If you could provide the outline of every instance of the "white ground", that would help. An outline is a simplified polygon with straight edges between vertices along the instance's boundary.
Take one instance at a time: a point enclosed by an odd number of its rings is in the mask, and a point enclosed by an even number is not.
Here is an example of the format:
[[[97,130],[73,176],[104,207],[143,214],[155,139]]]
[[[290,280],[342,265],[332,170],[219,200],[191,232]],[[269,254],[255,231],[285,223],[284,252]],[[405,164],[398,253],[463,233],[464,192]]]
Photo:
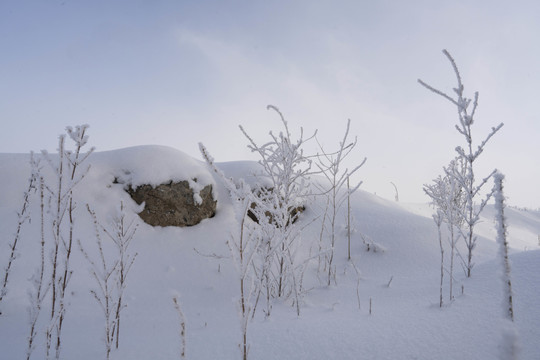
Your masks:
[[[446,307],[439,308],[439,251],[435,228],[428,205],[395,203],[361,191],[354,196],[352,207],[358,232],[353,236],[353,262],[346,260],[346,241],[342,231],[337,246],[337,284],[327,287],[318,282],[315,260],[306,275],[306,285],[312,290],[305,296],[300,318],[289,303],[276,302],[271,318],[266,319],[260,309],[249,326],[250,359],[466,359],[489,360],[500,358],[503,334],[508,324],[503,320],[502,289],[493,222],[494,210],[488,206],[481,222],[472,279],[465,279],[457,261],[456,270],[455,301],[448,302],[445,288]],[[131,181],[157,183],[183,177],[197,177],[201,183],[217,183],[218,211],[215,217],[190,228],[154,228],[141,222],[132,246],[138,256],[128,279],[126,298],[128,305],[122,314],[120,348],[112,353],[111,359],[180,359],[179,320],[171,299],[177,294],[187,321],[187,359],[238,359],[241,336],[236,307],[238,297],[236,273],[225,244],[233,216],[227,193],[202,164],[173,149],[160,147],[139,147],[91,155],[92,169],[78,188],[77,236],[90,249],[94,244],[94,232],[84,204],[89,203],[105,225],[122,200],[126,204],[131,218],[136,218],[137,206],[122,189],[122,185],[113,183],[114,178],[129,176]],[[514,294],[515,318],[521,349],[520,359],[540,359],[540,217],[540,213],[507,208]],[[24,226],[6,297],[0,305],[0,359],[24,359],[28,329],[29,279],[39,263],[39,225],[38,198],[33,197],[32,223]],[[73,256],[73,273],[63,334],[62,359],[105,359],[102,312],[88,291],[96,286],[88,272],[88,264],[78,249]],[[28,155],[0,154],[0,266],[6,266],[23,194],[29,173]],[[254,163],[236,162],[221,165],[229,175],[250,177]],[[316,221],[301,234],[306,251],[317,246],[319,226]],[[33,359],[44,359],[44,326],[48,316],[44,310]],[[374,253],[365,251],[359,232],[369,237],[386,250]],[[316,204],[310,204],[301,221],[306,224],[315,217]],[[351,262],[362,272],[358,277]],[[215,254],[219,257],[206,257],[199,254]]]

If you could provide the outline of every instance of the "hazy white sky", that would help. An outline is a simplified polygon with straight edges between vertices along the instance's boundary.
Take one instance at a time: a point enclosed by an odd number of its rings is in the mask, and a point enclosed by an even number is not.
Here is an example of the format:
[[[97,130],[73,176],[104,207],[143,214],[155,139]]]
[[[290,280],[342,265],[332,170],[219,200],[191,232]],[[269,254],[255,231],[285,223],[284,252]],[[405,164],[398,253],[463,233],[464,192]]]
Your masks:
[[[455,107],[418,85],[418,78],[449,92],[455,84],[452,69],[440,51],[445,47],[453,54],[461,70],[467,93],[480,92],[480,102],[474,130],[478,141],[494,126],[504,121],[505,125],[489,144],[479,163],[480,177],[496,167],[506,174],[506,189],[510,204],[540,208],[540,126],[538,105],[540,77],[540,1],[308,1],[54,0],[1,0],[0,7],[0,152],[24,152],[43,149],[55,151],[57,137],[67,125],[90,124],[90,141],[100,151],[136,145],[158,144],[172,146],[200,159],[197,143],[204,142],[217,161],[256,159],[246,148],[246,141],[238,129],[240,123],[260,143],[266,140],[269,129],[280,130],[277,116],[266,110],[267,103],[280,107],[295,134],[301,125],[307,134],[319,129],[319,138],[329,149],[340,140],[348,118],[352,120],[351,131],[359,139],[351,164],[369,158],[359,173],[364,182],[363,189],[393,200],[393,181],[398,187],[401,201],[428,201],[420,188],[438,175],[455,154],[454,147],[463,143],[455,129],[456,115]]]

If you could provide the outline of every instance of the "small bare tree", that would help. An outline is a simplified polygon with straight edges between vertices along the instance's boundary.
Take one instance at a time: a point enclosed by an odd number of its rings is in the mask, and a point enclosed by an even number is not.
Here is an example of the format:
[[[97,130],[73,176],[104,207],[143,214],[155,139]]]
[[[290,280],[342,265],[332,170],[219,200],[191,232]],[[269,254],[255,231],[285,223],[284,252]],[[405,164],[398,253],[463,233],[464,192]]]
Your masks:
[[[350,195],[356,191],[362,183],[361,181],[351,188],[350,187],[349,179],[353,175],[363,166],[367,159],[365,157],[360,164],[356,166],[351,170],[347,168],[343,169],[343,162],[354,149],[357,143],[356,136],[352,141],[348,139],[350,128],[350,120],[348,120],[345,133],[337,151],[333,153],[326,152],[322,145],[317,141],[321,153],[317,155],[317,160],[316,165],[319,169],[321,174],[328,180],[328,186],[321,189],[322,193],[327,196],[325,215],[322,219],[322,229],[328,229],[329,249],[325,256],[327,269],[327,285],[330,285],[334,270],[333,265],[335,247],[337,219],[339,211],[345,201],[349,201]],[[350,237],[349,235],[348,254],[348,258],[350,261]],[[346,191],[342,190],[346,187]]]
[[[456,179],[464,174],[465,168],[463,161],[458,157],[450,162],[449,166],[444,168],[445,173],[444,177],[440,176],[430,185],[424,185],[424,192],[432,199],[432,203],[436,208],[435,222],[438,228],[441,251],[441,257],[444,251],[441,240],[440,231],[441,222],[445,222],[447,225],[449,236],[448,242],[450,246],[449,294],[449,301],[453,300],[454,261],[457,250],[457,244],[461,234],[461,230],[464,220],[463,216],[466,204],[466,198],[464,190],[461,184]]]
[[[113,294],[115,280],[114,276],[118,268],[118,260],[110,261],[107,260],[104,252],[99,225],[95,212],[87,205],[87,209],[93,220],[95,231],[96,244],[99,256],[98,263],[96,263],[84,248],[80,240],[78,242],[80,249],[84,256],[91,266],[91,271],[92,276],[98,285],[98,289],[90,291],[102,310],[105,318],[105,324],[104,328],[105,332],[104,341],[105,339],[106,359],[108,360],[113,346],[115,332],[116,320],[114,316],[114,310],[116,306],[116,300]]]
[[[440,210],[437,210],[435,214],[432,215],[434,221],[437,227],[438,233],[438,240],[440,248],[441,257],[440,264],[440,283],[439,302],[439,306],[442,307],[443,305],[443,295],[444,273],[444,247],[442,242],[441,227],[443,220],[443,215]]]
[[[443,53],[450,62],[455,74],[457,81],[457,87],[453,89],[457,98],[448,95],[444,92],[436,89],[421,80],[417,80],[421,85],[436,94],[441,96],[456,106],[458,114],[458,123],[455,127],[465,140],[465,147],[457,146],[456,151],[458,155],[465,163],[465,174],[455,174],[456,181],[458,181],[465,190],[466,194],[466,209],[463,215],[467,229],[462,233],[468,250],[466,265],[466,271],[467,277],[471,277],[471,271],[474,265],[473,260],[473,253],[476,243],[476,236],[474,232],[474,227],[478,223],[480,214],[483,209],[491,197],[493,192],[489,192],[481,201],[479,205],[475,207],[477,199],[481,197],[480,191],[483,187],[494,174],[495,170],[485,178],[478,182],[476,177],[474,164],[484,149],[488,141],[495,133],[501,129],[503,122],[493,128],[483,141],[476,148],[473,144],[472,127],[478,104],[479,93],[475,91],[474,99],[468,98],[464,95],[464,86],[462,82],[461,76],[455,61],[448,51],[443,50]]]
[[[12,266],[17,257],[17,246],[20,239],[23,225],[28,221],[30,221],[29,210],[31,193],[36,190],[36,182],[38,181],[39,173],[39,160],[36,160],[33,153],[30,154],[30,161],[31,173],[28,182],[28,186],[23,195],[23,203],[20,210],[17,214],[18,219],[16,231],[13,240],[9,245],[10,249],[10,254],[7,265],[4,270],[4,275],[1,288],[0,289],[0,306],[4,297],[7,293],[7,287]],[[2,313],[0,310],[0,316]]]
[[[39,186],[40,208],[40,264],[31,280],[32,281],[33,289],[29,293],[30,304],[29,309],[29,323],[30,327],[26,352],[27,360],[29,360],[35,347],[35,340],[37,333],[37,322],[43,306],[43,301],[45,300],[49,287],[45,282],[45,234],[44,217],[45,213],[44,198],[44,180],[40,173],[39,175]]]
[[[132,253],[128,250],[138,227],[138,223],[134,222],[136,218],[127,221],[127,216],[123,202],[121,202],[117,213],[113,218],[108,228],[100,226],[103,231],[115,245],[117,252],[118,267],[115,278],[117,291],[117,300],[115,312],[116,330],[115,343],[115,347],[118,348],[119,344],[121,312],[126,306],[123,302],[123,296],[127,283],[127,277],[136,258],[137,253]]]
[[[73,192],[78,183],[82,180],[89,170],[89,166],[81,171],[80,167],[94,150],[94,147],[84,154],[82,148],[89,142],[86,133],[88,125],[79,126],[66,128],[67,135],[75,144],[73,152],[65,148],[65,135],[59,135],[58,160],[54,161],[44,149],[42,153],[54,174],[54,180],[52,184],[46,184],[48,196],[49,211],[52,217],[51,224],[53,239],[53,249],[50,261],[52,270],[50,281],[51,291],[51,308],[49,325],[46,331],[46,358],[49,359],[54,336],[55,358],[60,359],[62,327],[65,315],[65,297],[67,293],[67,289],[72,273],[70,262],[74,237],[76,203],[73,198]]]
[[[247,218],[247,214],[250,209],[255,197],[249,185],[242,180],[236,185],[231,179],[226,177],[222,171],[215,166],[213,158],[210,155],[204,145],[199,144],[200,151],[204,159],[214,172],[219,175],[228,190],[234,207],[235,221],[229,240],[227,241],[233,260],[238,272],[239,288],[239,316],[241,323],[242,337],[242,341],[240,345],[242,354],[242,359],[247,360],[249,351],[248,334],[248,328],[249,320],[252,316],[255,309],[255,301],[257,294],[257,277],[255,272],[254,259],[257,253],[259,246],[259,238],[253,226],[250,227]]]
[[[297,258],[300,239],[300,232],[295,223],[298,217],[298,212],[294,210],[302,206],[309,191],[309,178],[312,162],[303,152],[303,145],[315,136],[316,132],[310,138],[304,139],[302,127],[299,139],[293,141],[287,122],[277,107],[268,104],[268,109],[274,111],[278,114],[285,130],[276,135],[272,132],[269,133],[271,140],[262,145],[258,145],[247,133],[242,126],[239,127],[248,140],[251,151],[259,154],[260,158],[259,163],[263,169],[263,176],[270,181],[271,187],[263,189],[259,192],[258,200],[258,206],[264,209],[265,216],[262,218],[273,224],[273,228],[267,227],[272,233],[272,237],[266,237],[268,250],[266,252],[276,257],[277,267],[273,273],[276,274],[277,283],[276,288],[278,298],[286,298],[291,294],[294,298],[294,302],[298,315],[300,311],[300,299],[302,291],[302,278],[306,263]],[[267,221],[259,221],[260,225]]]
[[[137,226],[133,221],[127,222],[123,203],[122,201],[117,215],[113,218],[109,227],[103,226],[98,220],[95,211],[87,205],[87,210],[92,218],[94,224],[96,244],[99,256],[97,263],[87,252],[79,240],[79,246],[84,256],[91,265],[91,273],[98,286],[97,290],[90,291],[102,309],[105,319],[105,338],[106,355],[108,360],[113,346],[119,347],[120,324],[121,312],[125,307],[122,301],[124,291],[127,284],[127,276],[138,254],[129,253],[129,246],[136,232]],[[116,249],[116,254],[108,259],[103,247],[102,235],[106,235],[111,241]]]

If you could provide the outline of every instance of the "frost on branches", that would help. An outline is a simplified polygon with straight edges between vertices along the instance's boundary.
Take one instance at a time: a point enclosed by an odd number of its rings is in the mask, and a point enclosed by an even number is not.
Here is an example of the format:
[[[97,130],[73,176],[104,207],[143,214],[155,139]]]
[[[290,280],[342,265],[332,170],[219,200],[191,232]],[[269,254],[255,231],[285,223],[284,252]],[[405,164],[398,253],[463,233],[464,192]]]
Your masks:
[[[249,148],[260,155],[259,163],[264,170],[254,190],[242,179],[236,180],[229,178],[214,164],[214,160],[203,145],[199,144],[201,154],[208,165],[221,179],[228,191],[234,208],[235,221],[227,244],[238,272],[239,292],[239,317],[241,321],[242,341],[240,345],[243,359],[247,359],[249,350],[248,339],[248,325],[260,300],[265,302],[264,311],[266,316],[270,316],[273,301],[277,298],[291,299],[298,316],[300,312],[300,304],[303,291],[302,280],[309,259],[301,259],[300,251],[300,230],[295,222],[299,215],[297,211],[292,211],[302,205],[309,191],[308,175],[311,167],[311,161],[303,155],[302,147],[305,142],[302,132],[299,140],[292,140],[287,123],[279,110],[273,106],[267,107],[277,112],[285,129],[277,135],[270,132],[271,141],[259,146],[241,126],[240,129],[249,141]]]
[[[445,176],[439,176],[433,180],[433,184],[425,185],[423,190],[431,199],[436,212],[433,216],[434,221],[438,229],[438,238],[440,247],[441,257],[440,294],[440,305],[442,308],[443,302],[444,253],[444,246],[441,233],[441,226],[443,222],[447,224],[448,232],[448,244],[450,248],[449,290],[449,301],[453,300],[454,261],[457,250],[457,244],[461,234],[464,221],[463,215],[465,211],[466,201],[465,190],[457,178],[462,177],[465,171],[465,162],[459,157],[450,162],[449,166],[444,168]],[[466,269],[466,262],[464,266]]]
[[[79,247],[84,256],[91,266],[90,272],[98,287],[90,291],[102,310],[105,322],[104,333],[106,359],[109,359],[114,343],[117,350],[119,346],[120,324],[120,317],[122,310],[127,306],[123,302],[123,296],[127,283],[127,277],[138,253],[129,253],[129,246],[136,232],[138,224],[133,220],[128,222],[123,202],[121,202],[120,207],[107,228],[98,221],[96,213],[87,203],[87,210],[93,221],[95,233],[96,246],[99,254],[98,259],[92,258],[83,246],[81,240],[78,241]],[[104,244],[102,240],[104,234],[116,248],[115,256],[107,256],[110,251],[106,252],[103,250],[110,247]]]
[[[270,131],[270,140],[262,145],[258,145],[240,125],[241,130],[249,142],[248,148],[253,152],[258,153],[260,157],[259,163],[263,169],[263,177],[270,182],[271,186],[258,188],[256,206],[263,210],[263,217],[258,219],[267,219],[267,221],[259,221],[263,242],[261,250],[264,261],[260,273],[264,280],[264,290],[269,297],[287,298],[292,297],[298,316],[300,312],[300,299],[303,291],[302,282],[308,259],[300,259],[300,228],[295,223],[299,213],[292,210],[302,206],[309,192],[309,177],[312,161],[302,153],[304,144],[315,136],[315,134],[304,140],[302,127],[299,139],[293,140],[287,123],[277,107],[270,105],[266,108],[274,111],[279,115],[284,130],[277,135]]]
[[[90,167],[80,168],[95,148],[91,148],[86,152],[82,151],[88,141],[87,132],[88,124],[74,127],[66,127],[67,134],[74,144],[74,150],[68,150],[65,145],[66,135],[59,135],[58,152],[57,158],[52,158],[46,151],[42,151],[43,156],[53,172],[54,176],[51,182],[45,182],[46,203],[50,206],[47,212],[51,216],[49,225],[53,235],[51,263],[51,273],[49,283],[49,292],[51,299],[50,320],[46,332],[46,358],[49,359],[52,355],[51,349],[54,345],[56,359],[60,359],[62,332],[62,327],[66,311],[66,303],[65,299],[73,270],[70,262],[75,234],[75,209],[77,205],[74,199],[73,194],[76,187],[86,175]]]
[[[347,256],[349,261],[351,259],[350,246],[351,233],[350,208],[350,196],[359,188],[362,183],[361,181],[351,188],[348,180],[367,162],[365,157],[360,164],[351,169],[344,168],[344,161],[353,150],[357,143],[357,137],[349,141],[350,120],[348,120],[346,129],[342,141],[340,141],[338,150],[329,154],[317,140],[320,152],[316,157],[316,165],[326,180],[326,185],[322,185],[318,186],[320,191],[326,198],[326,204],[322,218],[322,223],[320,237],[320,252],[323,253],[323,249],[327,248],[329,250],[324,251],[324,264],[327,276],[327,285],[330,286],[332,278],[335,278],[336,272],[334,262],[334,257],[336,242],[336,230],[338,214],[345,201],[348,201],[347,212],[347,229],[348,237]],[[328,239],[325,244],[324,238]]]
[[[503,278],[505,298],[505,313],[509,320],[513,321],[514,317],[513,304],[512,299],[511,270],[510,262],[508,256],[507,228],[505,214],[504,216],[505,203],[505,199],[503,191],[503,187],[504,175],[498,172],[494,176],[494,192],[496,216],[495,220],[496,222],[497,241],[499,245],[499,256],[503,270]]]
[[[417,80],[421,85],[436,94],[441,96],[456,106],[458,114],[458,123],[455,127],[458,132],[462,135],[465,141],[463,146],[459,146],[455,149],[459,157],[465,164],[465,169],[464,173],[452,174],[456,181],[464,188],[466,196],[466,205],[462,215],[464,219],[465,228],[462,232],[468,252],[466,262],[466,271],[467,277],[471,277],[471,271],[474,265],[473,260],[473,253],[476,243],[476,236],[474,232],[474,227],[478,223],[481,212],[491,197],[494,192],[489,192],[486,196],[482,198],[479,204],[476,203],[478,199],[482,197],[480,193],[482,188],[494,174],[495,170],[485,178],[479,181],[476,177],[474,165],[479,156],[484,150],[486,144],[491,138],[503,125],[503,122],[497,126],[492,128],[490,132],[480,144],[476,146],[473,144],[473,140],[471,128],[474,123],[474,118],[478,104],[479,93],[475,92],[474,99],[468,98],[464,95],[464,87],[459,71],[455,62],[451,55],[446,50],[442,50],[444,54],[450,62],[455,74],[457,81],[457,87],[453,89],[455,97],[448,95],[444,92],[434,88],[421,80]]]
[[[10,272],[14,262],[17,257],[17,245],[21,235],[22,228],[25,223],[30,221],[29,209],[31,193],[35,192],[37,188],[36,183],[38,182],[39,174],[39,159],[36,160],[33,153],[30,154],[30,161],[31,173],[28,182],[28,186],[23,196],[23,203],[20,210],[17,214],[18,219],[17,226],[13,240],[9,245],[10,251],[9,259],[7,265],[4,270],[4,274],[1,288],[0,289],[0,304],[5,296],[7,295]],[[0,309],[0,316],[2,313]]]
[[[225,176],[223,172],[215,166],[214,160],[210,155],[204,145],[200,143],[199,148],[204,159],[211,168],[222,180],[229,193],[233,205],[235,217],[235,222],[231,230],[231,234],[227,243],[231,253],[233,261],[238,273],[239,291],[239,303],[238,303],[242,334],[242,341],[240,345],[242,353],[242,358],[246,360],[249,348],[247,335],[249,321],[255,310],[255,300],[257,296],[258,286],[260,279],[255,271],[255,260],[260,242],[260,237],[256,227],[251,224],[247,215],[252,203],[255,199],[249,185],[241,179],[237,186],[233,180]]]
[[[495,201],[495,208],[496,212],[495,216],[496,232],[497,234],[496,239],[499,245],[499,257],[503,271],[501,281],[502,279],[504,297],[503,306],[503,314],[507,321],[506,323],[507,327],[503,331],[503,340],[501,343],[501,359],[508,359],[515,360],[518,358],[519,346],[518,333],[514,323],[513,295],[511,277],[511,267],[508,255],[507,227],[506,218],[504,213],[505,207],[505,200],[503,188],[504,175],[498,172],[494,176],[494,185],[493,189]]]

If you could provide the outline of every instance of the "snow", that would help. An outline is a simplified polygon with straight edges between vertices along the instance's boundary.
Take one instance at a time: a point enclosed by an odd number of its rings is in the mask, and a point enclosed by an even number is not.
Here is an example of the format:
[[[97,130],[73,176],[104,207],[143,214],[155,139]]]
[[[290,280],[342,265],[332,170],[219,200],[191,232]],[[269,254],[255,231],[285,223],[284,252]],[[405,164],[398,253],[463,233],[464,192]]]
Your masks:
[[[124,184],[129,184],[135,187],[144,184],[156,186],[163,183],[186,180],[190,182],[190,186],[196,183],[192,180],[197,178],[198,190],[209,184],[214,184],[213,178],[202,162],[196,160],[181,151],[166,146],[146,145],[105,152],[95,154],[93,161],[101,172],[100,176],[112,176],[116,177],[118,182]]]
[[[477,228],[479,233],[472,278],[466,279],[459,266],[455,272],[455,300],[439,308],[439,253],[436,228],[431,217],[432,210],[427,204],[404,204],[386,200],[360,190],[353,196],[352,207],[356,230],[352,246],[352,262],[347,261],[346,235],[341,232],[336,245],[337,284],[326,286],[318,280],[316,259],[306,271],[306,287],[311,289],[304,298],[300,318],[288,302],[276,302],[271,317],[265,318],[260,304],[248,331],[249,359],[499,359],[504,350],[503,337],[509,330],[501,309],[505,297],[501,289],[493,205],[487,205]],[[216,216],[190,228],[152,227],[141,221],[130,248],[138,255],[128,278],[124,298],[127,305],[122,314],[120,348],[112,352],[111,359],[179,359],[181,349],[180,320],[172,299],[176,296],[186,320],[186,359],[239,359],[241,336],[237,307],[238,293],[236,271],[226,244],[235,215],[226,189],[204,164],[175,149],[155,145],[93,153],[88,160],[92,164],[89,173],[77,188],[76,237],[91,250],[95,247],[93,226],[84,206],[87,202],[106,225],[123,201],[129,218],[136,219],[140,209],[123,189],[125,184],[152,184],[197,178],[197,185],[213,184],[218,203]],[[540,213],[507,207],[508,239],[511,252],[515,321],[520,349],[520,359],[540,359],[540,248],[538,242],[540,231]],[[0,359],[24,359],[28,330],[29,280],[39,261],[39,200],[34,196],[31,211],[32,222],[24,225],[6,296],[0,304]],[[70,284],[61,357],[65,359],[105,359],[102,311],[89,291],[96,286],[83,256],[77,248],[72,259],[74,273]],[[5,267],[29,173],[29,154],[0,154],[0,267]],[[306,253],[318,245],[319,228],[315,203],[310,203],[300,220],[306,227],[301,233]],[[252,162],[217,163],[228,176],[245,177],[249,183],[260,165]],[[33,359],[44,358],[44,326],[47,320],[46,309],[41,315]],[[367,252],[359,234],[365,234],[386,250],[379,252]]]

